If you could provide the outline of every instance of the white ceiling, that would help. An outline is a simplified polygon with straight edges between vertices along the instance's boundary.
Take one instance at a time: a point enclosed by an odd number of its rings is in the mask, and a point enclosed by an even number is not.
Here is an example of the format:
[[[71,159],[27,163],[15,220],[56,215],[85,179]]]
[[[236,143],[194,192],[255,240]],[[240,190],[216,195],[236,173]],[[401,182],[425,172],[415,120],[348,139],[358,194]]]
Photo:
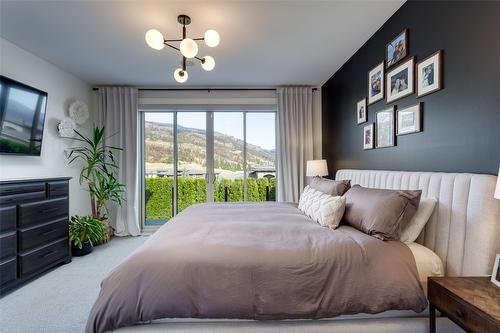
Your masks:
[[[180,37],[181,27],[175,18],[181,13],[191,16],[193,22],[188,27],[188,36],[201,37],[207,29],[213,28],[221,34],[221,44],[213,49],[200,43],[200,55],[213,55],[216,61],[216,68],[211,72],[204,72],[198,63],[188,68],[189,80],[185,85],[196,86],[269,86],[298,84],[321,85],[403,4],[404,0],[386,1],[142,1],[10,1],[0,0],[0,36],[92,84],[161,85],[174,85],[173,72],[180,64],[180,55],[174,50],[166,48],[160,51],[153,50],[145,44],[144,35],[148,29],[155,28],[161,31],[167,39]]]

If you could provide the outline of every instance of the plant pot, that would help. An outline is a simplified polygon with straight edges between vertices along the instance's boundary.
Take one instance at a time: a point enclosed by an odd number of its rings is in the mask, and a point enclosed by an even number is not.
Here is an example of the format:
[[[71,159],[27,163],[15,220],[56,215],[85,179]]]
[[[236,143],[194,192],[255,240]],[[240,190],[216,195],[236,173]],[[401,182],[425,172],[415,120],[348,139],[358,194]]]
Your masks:
[[[82,249],[81,249],[73,244],[72,245],[72,255],[75,256],[84,256],[92,252],[93,251],[93,247],[89,241],[83,243]]]
[[[111,239],[114,235],[114,230],[109,224],[108,219],[101,220],[105,227],[105,238],[95,243],[96,247],[97,246],[105,244],[111,240]]]

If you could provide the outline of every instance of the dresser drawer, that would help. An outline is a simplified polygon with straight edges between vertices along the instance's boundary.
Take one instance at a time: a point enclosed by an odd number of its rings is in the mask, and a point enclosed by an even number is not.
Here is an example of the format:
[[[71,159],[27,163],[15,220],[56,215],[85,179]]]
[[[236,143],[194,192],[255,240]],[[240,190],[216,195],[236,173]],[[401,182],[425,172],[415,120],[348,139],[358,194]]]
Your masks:
[[[0,259],[1,259],[16,255],[17,251],[17,235],[15,231],[11,231],[13,232],[3,233],[5,234],[0,234]]]
[[[20,270],[21,276],[32,273],[38,270],[59,259],[63,258],[69,254],[69,243],[67,238],[50,243],[42,248],[36,249],[18,256],[20,263]]]
[[[45,187],[45,182],[35,182],[31,183],[22,183],[4,184],[0,185],[0,196],[6,196],[23,193],[34,192],[45,192],[46,188]]]
[[[64,237],[67,237],[68,233],[68,218],[63,218],[63,219],[48,223],[38,226],[20,229],[19,238],[19,250],[21,251],[30,249],[41,245],[46,244],[53,240]]]
[[[46,192],[44,191],[38,191],[40,192],[35,192],[16,194],[4,196],[0,196],[0,205],[17,204],[34,201],[46,199]]]
[[[58,197],[67,196],[69,192],[69,182],[67,181],[55,181],[47,183],[48,187],[48,194],[50,198],[54,198]]]
[[[10,206],[8,207],[1,207],[0,210],[0,232],[2,232],[10,230],[15,230],[16,226],[16,215],[17,211],[16,206]]]
[[[23,204],[19,206],[19,226],[21,227],[40,223],[59,218],[64,217],[68,215],[68,202],[67,197],[56,199],[52,199],[38,202]]]
[[[8,260],[2,261],[0,261],[0,284],[1,286],[14,280],[17,278],[17,258],[13,258]]]
[[[472,307],[472,306],[462,301],[450,293],[445,289],[438,286],[433,286],[432,291],[430,288],[429,299],[436,308],[445,315],[459,325],[468,331],[477,332],[488,332],[480,328],[484,326],[485,318],[481,317]],[[441,288],[436,293],[434,292],[437,288]]]

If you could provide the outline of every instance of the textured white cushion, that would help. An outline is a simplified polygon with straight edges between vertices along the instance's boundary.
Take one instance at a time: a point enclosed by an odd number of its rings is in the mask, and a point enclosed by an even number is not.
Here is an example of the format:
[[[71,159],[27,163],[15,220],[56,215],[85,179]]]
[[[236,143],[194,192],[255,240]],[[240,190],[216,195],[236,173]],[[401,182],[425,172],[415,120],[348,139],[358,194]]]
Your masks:
[[[300,198],[298,207],[303,213],[322,226],[332,229],[337,228],[344,214],[346,201],[345,197],[337,196],[332,196],[316,190],[308,186],[306,186],[301,197]]]
[[[433,212],[437,201],[435,198],[421,198],[417,211],[406,227],[402,231],[399,240],[407,244],[415,242],[418,237],[424,228],[429,219]]]

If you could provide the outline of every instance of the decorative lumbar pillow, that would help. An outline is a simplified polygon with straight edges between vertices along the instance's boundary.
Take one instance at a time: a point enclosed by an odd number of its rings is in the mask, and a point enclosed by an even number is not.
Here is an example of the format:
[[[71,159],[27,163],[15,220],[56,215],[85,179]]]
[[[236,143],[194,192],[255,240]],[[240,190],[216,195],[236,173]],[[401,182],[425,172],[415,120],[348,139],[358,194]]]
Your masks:
[[[349,190],[351,186],[350,184],[350,180],[335,181],[333,180],[327,179],[317,176],[315,176],[312,180],[309,186],[314,189],[332,196],[341,196],[345,194]]]
[[[314,189],[307,185],[300,199],[298,208],[307,216],[322,226],[332,229],[337,228],[344,214],[346,200],[345,197],[337,196],[334,197]]]
[[[365,188],[355,184],[346,194],[346,208],[344,218],[345,223],[367,234],[383,240],[399,240],[401,232],[407,225],[417,210],[421,194],[421,190],[393,190]]]
[[[432,214],[434,210],[437,200],[434,198],[421,198],[417,211],[406,227],[401,231],[400,241],[408,244],[414,242],[418,237],[422,231]]]

